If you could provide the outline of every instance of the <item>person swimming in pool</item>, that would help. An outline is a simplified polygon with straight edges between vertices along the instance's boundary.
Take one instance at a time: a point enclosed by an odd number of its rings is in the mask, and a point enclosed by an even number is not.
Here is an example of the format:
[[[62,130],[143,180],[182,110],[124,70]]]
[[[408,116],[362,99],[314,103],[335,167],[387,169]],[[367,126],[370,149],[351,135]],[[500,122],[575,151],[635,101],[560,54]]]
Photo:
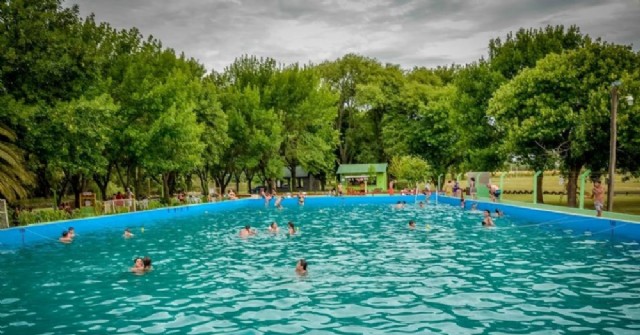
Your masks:
[[[283,207],[281,203],[282,203],[283,199],[283,197],[282,196],[278,196],[277,195],[276,200],[274,204],[277,209],[283,209]]]
[[[296,266],[295,271],[298,275],[306,275],[308,274],[307,269],[308,264],[306,260],[305,259],[301,259],[297,262]]]
[[[150,257],[146,256],[142,259],[143,265],[143,270],[146,271],[150,271],[153,269],[151,264],[152,262]]]
[[[68,230],[68,234],[70,239],[76,238],[75,237],[75,229],[73,227],[69,227]]]
[[[416,224],[414,220],[410,220],[408,225],[410,230],[414,230],[416,226]]]
[[[239,235],[243,238],[255,235],[256,233],[255,231],[251,229],[250,225],[246,225],[243,229],[240,230]]]
[[[269,232],[273,233],[277,233],[279,232],[279,228],[276,222],[274,220],[274,223],[273,221],[269,227]]]
[[[496,208],[495,211],[495,216],[498,217],[503,217],[504,215],[504,214],[501,210]]]
[[[134,260],[134,265],[130,270],[131,272],[138,273],[142,273],[144,270],[144,263],[142,258],[138,257]]]
[[[484,217],[482,222],[482,226],[487,227],[494,227],[495,225],[491,217],[491,214],[489,210],[485,210],[484,213]]]
[[[288,224],[288,233],[291,235],[295,234],[296,232],[294,223],[291,221],[289,221]]]
[[[69,237],[69,232],[65,230],[64,232],[63,230],[61,237],[59,239],[60,242],[65,243],[71,243],[73,238]]]
[[[422,208],[426,207],[425,206],[424,202],[420,201],[419,203],[419,207]]]
[[[132,234],[129,228],[127,228],[124,230],[123,237],[126,238],[130,238],[134,236],[134,234]]]
[[[303,206],[305,201],[305,195],[301,192],[299,192],[297,196],[298,200],[298,205]]]

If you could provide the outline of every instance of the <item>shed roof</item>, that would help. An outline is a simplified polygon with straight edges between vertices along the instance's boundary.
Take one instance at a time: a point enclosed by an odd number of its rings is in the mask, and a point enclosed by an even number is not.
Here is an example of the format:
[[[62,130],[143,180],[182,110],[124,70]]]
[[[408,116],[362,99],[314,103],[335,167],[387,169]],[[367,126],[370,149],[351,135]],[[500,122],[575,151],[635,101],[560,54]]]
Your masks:
[[[374,163],[370,164],[341,164],[337,170],[337,174],[343,175],[344,174],[368,174],[370,166],[373,166],[377,174],[378,173],[386,173],[388,165],[387,163]]]

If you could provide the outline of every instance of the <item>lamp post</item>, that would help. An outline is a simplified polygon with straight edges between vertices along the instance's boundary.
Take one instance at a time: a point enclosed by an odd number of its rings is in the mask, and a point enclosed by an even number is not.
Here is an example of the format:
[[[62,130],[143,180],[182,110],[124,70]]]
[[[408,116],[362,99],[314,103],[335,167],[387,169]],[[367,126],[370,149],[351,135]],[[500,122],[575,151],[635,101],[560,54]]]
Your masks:
[[[614,185],[614,180],[616,161],[617,126],[617,114],[619,94],[618,88],[623,83],[618,80],[611,84],[611,106],[610,129],[610,152],[608,176],[609,180],[608,184],[607,201],[607,211],[613,211]],[[633,97],[629,95],[626,99],[628,105],[633,105]]]
[[[616,81],[611,84],[611,104],[610,127],[610,149],[609,167],[608,176],[609,180],[608,182],[607,205],[607,211],[613,211],[614,180],[616,160],[617,125],[618,90],[618,88],[621,84],[621,81]]]

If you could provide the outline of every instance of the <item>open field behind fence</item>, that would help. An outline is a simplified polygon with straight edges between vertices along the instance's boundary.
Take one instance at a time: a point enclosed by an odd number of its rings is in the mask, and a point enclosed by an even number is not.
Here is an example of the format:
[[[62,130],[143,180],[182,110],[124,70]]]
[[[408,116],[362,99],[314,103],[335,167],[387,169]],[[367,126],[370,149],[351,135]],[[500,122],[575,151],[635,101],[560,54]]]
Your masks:
[[[622,175],[616,175],[615,182],[614,212],[617,212],[629,214],[640,215],[640,179],[634,178],[624,181]],[[504,177],[504,189],[503,200],[533,203],[533,194],[511,194],[511,192],[518,191],[526,191],[531,192],[533,189],[533,173],[521,172],[517,173],[511,173]],[[545,171],[543,185],[543,192],[550,192],[555,194],[544,194],[544,203],[548,205],[567,206],[567,196],[557,194],[565,192],[566,179],[562,184],[560,175]],[[589,179],[585,184],[585,209],[593,209],[593,201],[591,198],[591,192],[593,185]],[[494,183],[499,183],[499,174],[491,178]]]

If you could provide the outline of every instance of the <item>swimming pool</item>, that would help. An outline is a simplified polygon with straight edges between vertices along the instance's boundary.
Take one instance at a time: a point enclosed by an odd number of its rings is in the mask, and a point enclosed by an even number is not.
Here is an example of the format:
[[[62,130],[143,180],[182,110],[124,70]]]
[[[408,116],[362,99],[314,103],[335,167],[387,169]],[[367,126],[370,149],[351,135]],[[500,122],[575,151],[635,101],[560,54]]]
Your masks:
[[[559,226],[515,221],[509,216],[497,219],[498,229],[480,228],[481,215],[446,205],[410,206],[401,210],[393,209],[388,199],[377,204],[345,204],[329,207],[314,204],[311,198],[305,207],[298,207],[291,198],[282,210],[262,207],[258,200],[226,212],[192,210],[194,214],[161,219],[141,231],[142,218],[128,222],[136,237],[126,240],[122,238],[122,225],[84,233],[80,228],[74,244],[43,243],[3,252],[0,261],[0,334],[150,333],[200,334],[209,333],[232,334],[288,333],[343,334],[490,334],[518,334],[582,332],[601,334],[634,334],[640,332],[640,248],[635,241],[607,234],[583,234]],[[149,255],[154,261],[154,270],[140,277],[127,271],[136,256]],[[287,221],[294,221],[301,229],[293,238],[283,232],[274,236],[265,231],[269,223],[276,220],[284,230]],[[293,272],[297,259],[303,257],[309,261],[309,275],[301,278]],[[236,235],[246,223],[260,230],[258,236],[243,240]],[[417,230],[406,229],[408,220],[417,220]]]

